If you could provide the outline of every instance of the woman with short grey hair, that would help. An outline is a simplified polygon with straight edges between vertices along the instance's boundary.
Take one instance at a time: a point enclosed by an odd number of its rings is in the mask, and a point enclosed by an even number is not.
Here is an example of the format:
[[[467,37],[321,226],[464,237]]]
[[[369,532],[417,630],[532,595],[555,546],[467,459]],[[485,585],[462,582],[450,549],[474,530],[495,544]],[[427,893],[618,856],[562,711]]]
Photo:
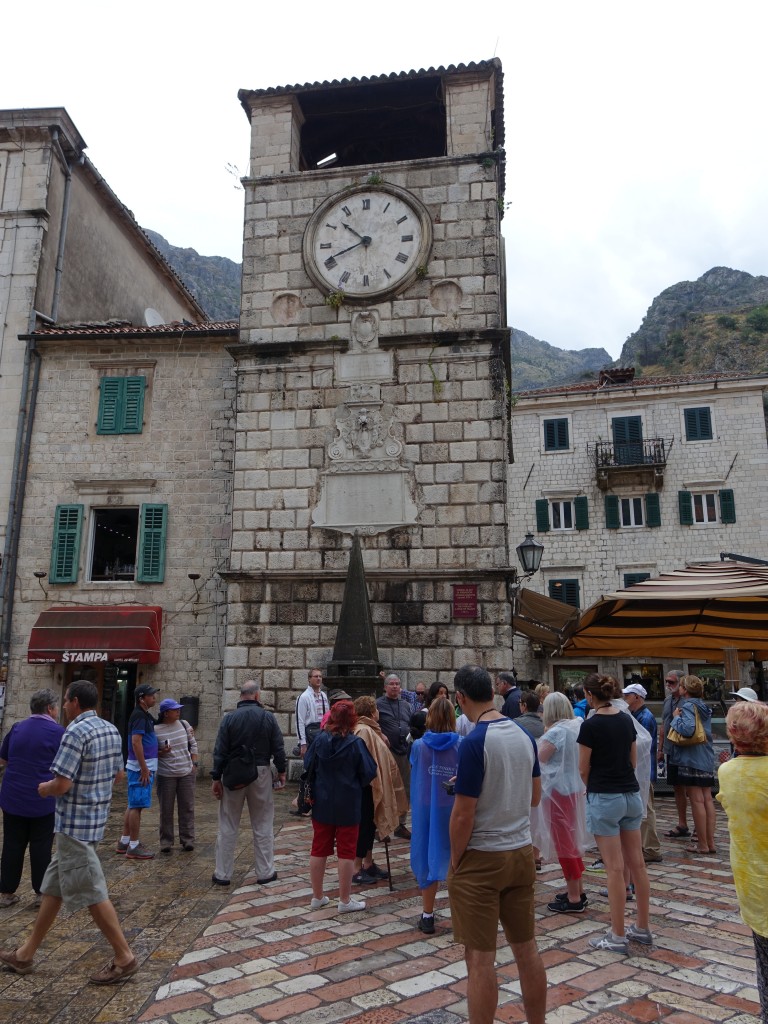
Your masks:
[[[10,906],[20,901],[16,892],[21,880],[25,854],[28,846],[32,886],[36,894],[35,906],[39,905],[42,880],[51,858],[54,824],[55,798],[41,798],[37,791],[38,784],[52,780],[51,767],[65,729],[57,722],[59,698],[51,689],[41,689],[32,694],[30,701],[31,717],[13,725],[0,746],[0,765],[7,765],[0,789],[0,806],[3,816],[3,844],[0,856],[0,908]]]

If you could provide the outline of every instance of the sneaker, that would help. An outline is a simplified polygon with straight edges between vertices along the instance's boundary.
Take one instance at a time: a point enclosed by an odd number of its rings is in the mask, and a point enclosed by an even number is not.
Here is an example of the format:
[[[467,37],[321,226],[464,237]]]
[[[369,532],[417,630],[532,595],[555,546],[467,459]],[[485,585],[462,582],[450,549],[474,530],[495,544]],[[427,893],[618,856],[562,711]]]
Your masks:
[[[599,858],[593,862],[593,864],[586,868],[587,871],[600,873],[604,873],[605,870],[603,862],[601,858]]]
[[[194,845],[191,843],[187,843],[183,844],[182,848],[184,852],[190,852],[194,851]]]
[[[569,902],[569,899],[567,891],[566,892],[555,894],[554,901],[562,903]],[[588,897],[586,893],[582,892],[580,897],[581,901],[583,907],[586,907],[589,901]]]
[[[160,849],[160,853],[163,854],[169,855],[171,852],[171,847],[161,847]]]
[[[90,984],[105,985],[118,983],[126,980],[138,971],[139,965],[135,956],[130,963],[123,967],[121,967],[112,960],[107,963],[102,970],[89,977]]]
[[[634,924],[630,924],[626,930],[626,938],[631,941],[646,945],[653,945],[653,936],[649,929],[643,929],[638,927]]]
[[[626,888],[626,901],[629,902],[635,900],[634,885],[631,885]],[[600,895],[606,898],[608,897],[608,887],[604,887],[600,889]]]
[[[644,861],[646,864],[655,863],[659,863],[663,862],[663,855],[659,853],[648,853],[644,852],[643,855]]]
[[[594,937],[589,940],[589,946],[594,949],[604,950],[627,955],[628,953],[628,941],[626,937],[621,939],[614,939],[610,931],[601,937]]]
[[[406,840],[411,840],[411,833],[408,828],[404,825],[399,825],[394,831],[394,836],[401,839]]]
[[[311,898],[310,909],[313,911],[319,910],[329,904],[330,900],[327,896],[323,895],[322,897],[318,898]]]
[[[214,873],[211,879],[213,885],[225,887],[231,884],[229,879],[222,879],[218,878]]]
[[[155,854],[144,846],[140,841],[134,848],[129,847],[125,853],[126,859],[134,859],[145,860],[154,859]]]
[[[352,876],[352,882],[357,885],[367,885],[376,884],[379,879],[378,875],[370,873],[369,871],[363,868]]]
[[[115,850],[116,854],[126,854],[128,850],[129,846],[129,842],[122,842],[122,840],[118,840]]]
[[[31,909],[39,909],[42,904],[43,897],[41,893],[36,893],[34,901],[31,905]]]
[[[582,901],[575,903],[565,900],[555,900],[547,905],[547,909],[553,912],[562,913],[583,913],[585,909],[586,904]]]
[[[388,871],[380,869],[375,863],[372,863],[366,870],[369,875],[380,880],[388,880],[390,876]]]
[[[338,906],[339,913],[350,913],[365,910],[366,908],[366,902],[363,900],[356,900],[351,898],[348,902],[345,903],[339,899]]]
[[[435,934],[435,924],[434,915],[428,916],[422,914],[417,924],[418,929],[425,934]]]
[[[19,896],[14,893],[2,893],[0,896],[0,908],[7,908],[19,902]]]

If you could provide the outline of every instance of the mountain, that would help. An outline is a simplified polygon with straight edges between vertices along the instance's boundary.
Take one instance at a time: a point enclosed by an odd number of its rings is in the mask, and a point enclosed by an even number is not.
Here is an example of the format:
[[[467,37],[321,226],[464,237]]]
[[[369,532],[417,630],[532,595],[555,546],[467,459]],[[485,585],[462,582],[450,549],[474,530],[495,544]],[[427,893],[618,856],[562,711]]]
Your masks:
[[[518,329],[513,329],[511,337],[512,369],[512,391],[519,391],[573,382],[582,377],[594,376],[600,369],[612,365],[612,359],[606,349],[590,348],[577,351],[563,350],[537,339]]]
[[[625,342],[619,361],[620,366],[634,366],[644,375],[709,371],[744,370],[748,371],[765,369],[768,340],[768,322],[762,327],[763,321],[768,321],[768,296],[768,277],[758,276],[724,267],[714,267],[695,281],[684,281],[667,288],[653,300],[640,327]]]
[[[181,248],[171,245],[162,235],[145,228],[145,233],[182,279],[212,320],[219,321],[238,319],[240,312],[241,264],[224,257],[199,255],[193,248]]]

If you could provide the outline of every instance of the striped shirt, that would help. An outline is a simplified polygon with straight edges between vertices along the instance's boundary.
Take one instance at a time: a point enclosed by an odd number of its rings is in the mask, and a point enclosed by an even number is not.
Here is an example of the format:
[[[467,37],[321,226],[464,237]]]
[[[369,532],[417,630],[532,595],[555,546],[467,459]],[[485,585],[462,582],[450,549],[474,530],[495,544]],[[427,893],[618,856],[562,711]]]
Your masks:
[[[52,772],[73,782],[68,792],[56,798],[55,831],[84,842],[99,842],[103,837],[110,808],[114,778],[123,767],[120,735],[114,725],[100,718],[94,710],[87,710],[73,720],[64,733],[59,750],[51,766]]]

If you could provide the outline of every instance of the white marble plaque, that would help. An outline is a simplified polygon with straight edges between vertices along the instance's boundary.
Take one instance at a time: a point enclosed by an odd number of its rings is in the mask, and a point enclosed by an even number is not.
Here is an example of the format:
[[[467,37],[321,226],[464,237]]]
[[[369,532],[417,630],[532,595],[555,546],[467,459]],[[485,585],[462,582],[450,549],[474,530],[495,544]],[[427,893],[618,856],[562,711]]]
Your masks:
[[[404,469],[377,469],[369,472],[350,471],[322,473],[323,487],[321,498],[313,514],[313,526],[353,533],[356,529],[368,533],[377,533],[397,527],[416,524],[417,509],[410,495],[407,482],[408,472]]]

